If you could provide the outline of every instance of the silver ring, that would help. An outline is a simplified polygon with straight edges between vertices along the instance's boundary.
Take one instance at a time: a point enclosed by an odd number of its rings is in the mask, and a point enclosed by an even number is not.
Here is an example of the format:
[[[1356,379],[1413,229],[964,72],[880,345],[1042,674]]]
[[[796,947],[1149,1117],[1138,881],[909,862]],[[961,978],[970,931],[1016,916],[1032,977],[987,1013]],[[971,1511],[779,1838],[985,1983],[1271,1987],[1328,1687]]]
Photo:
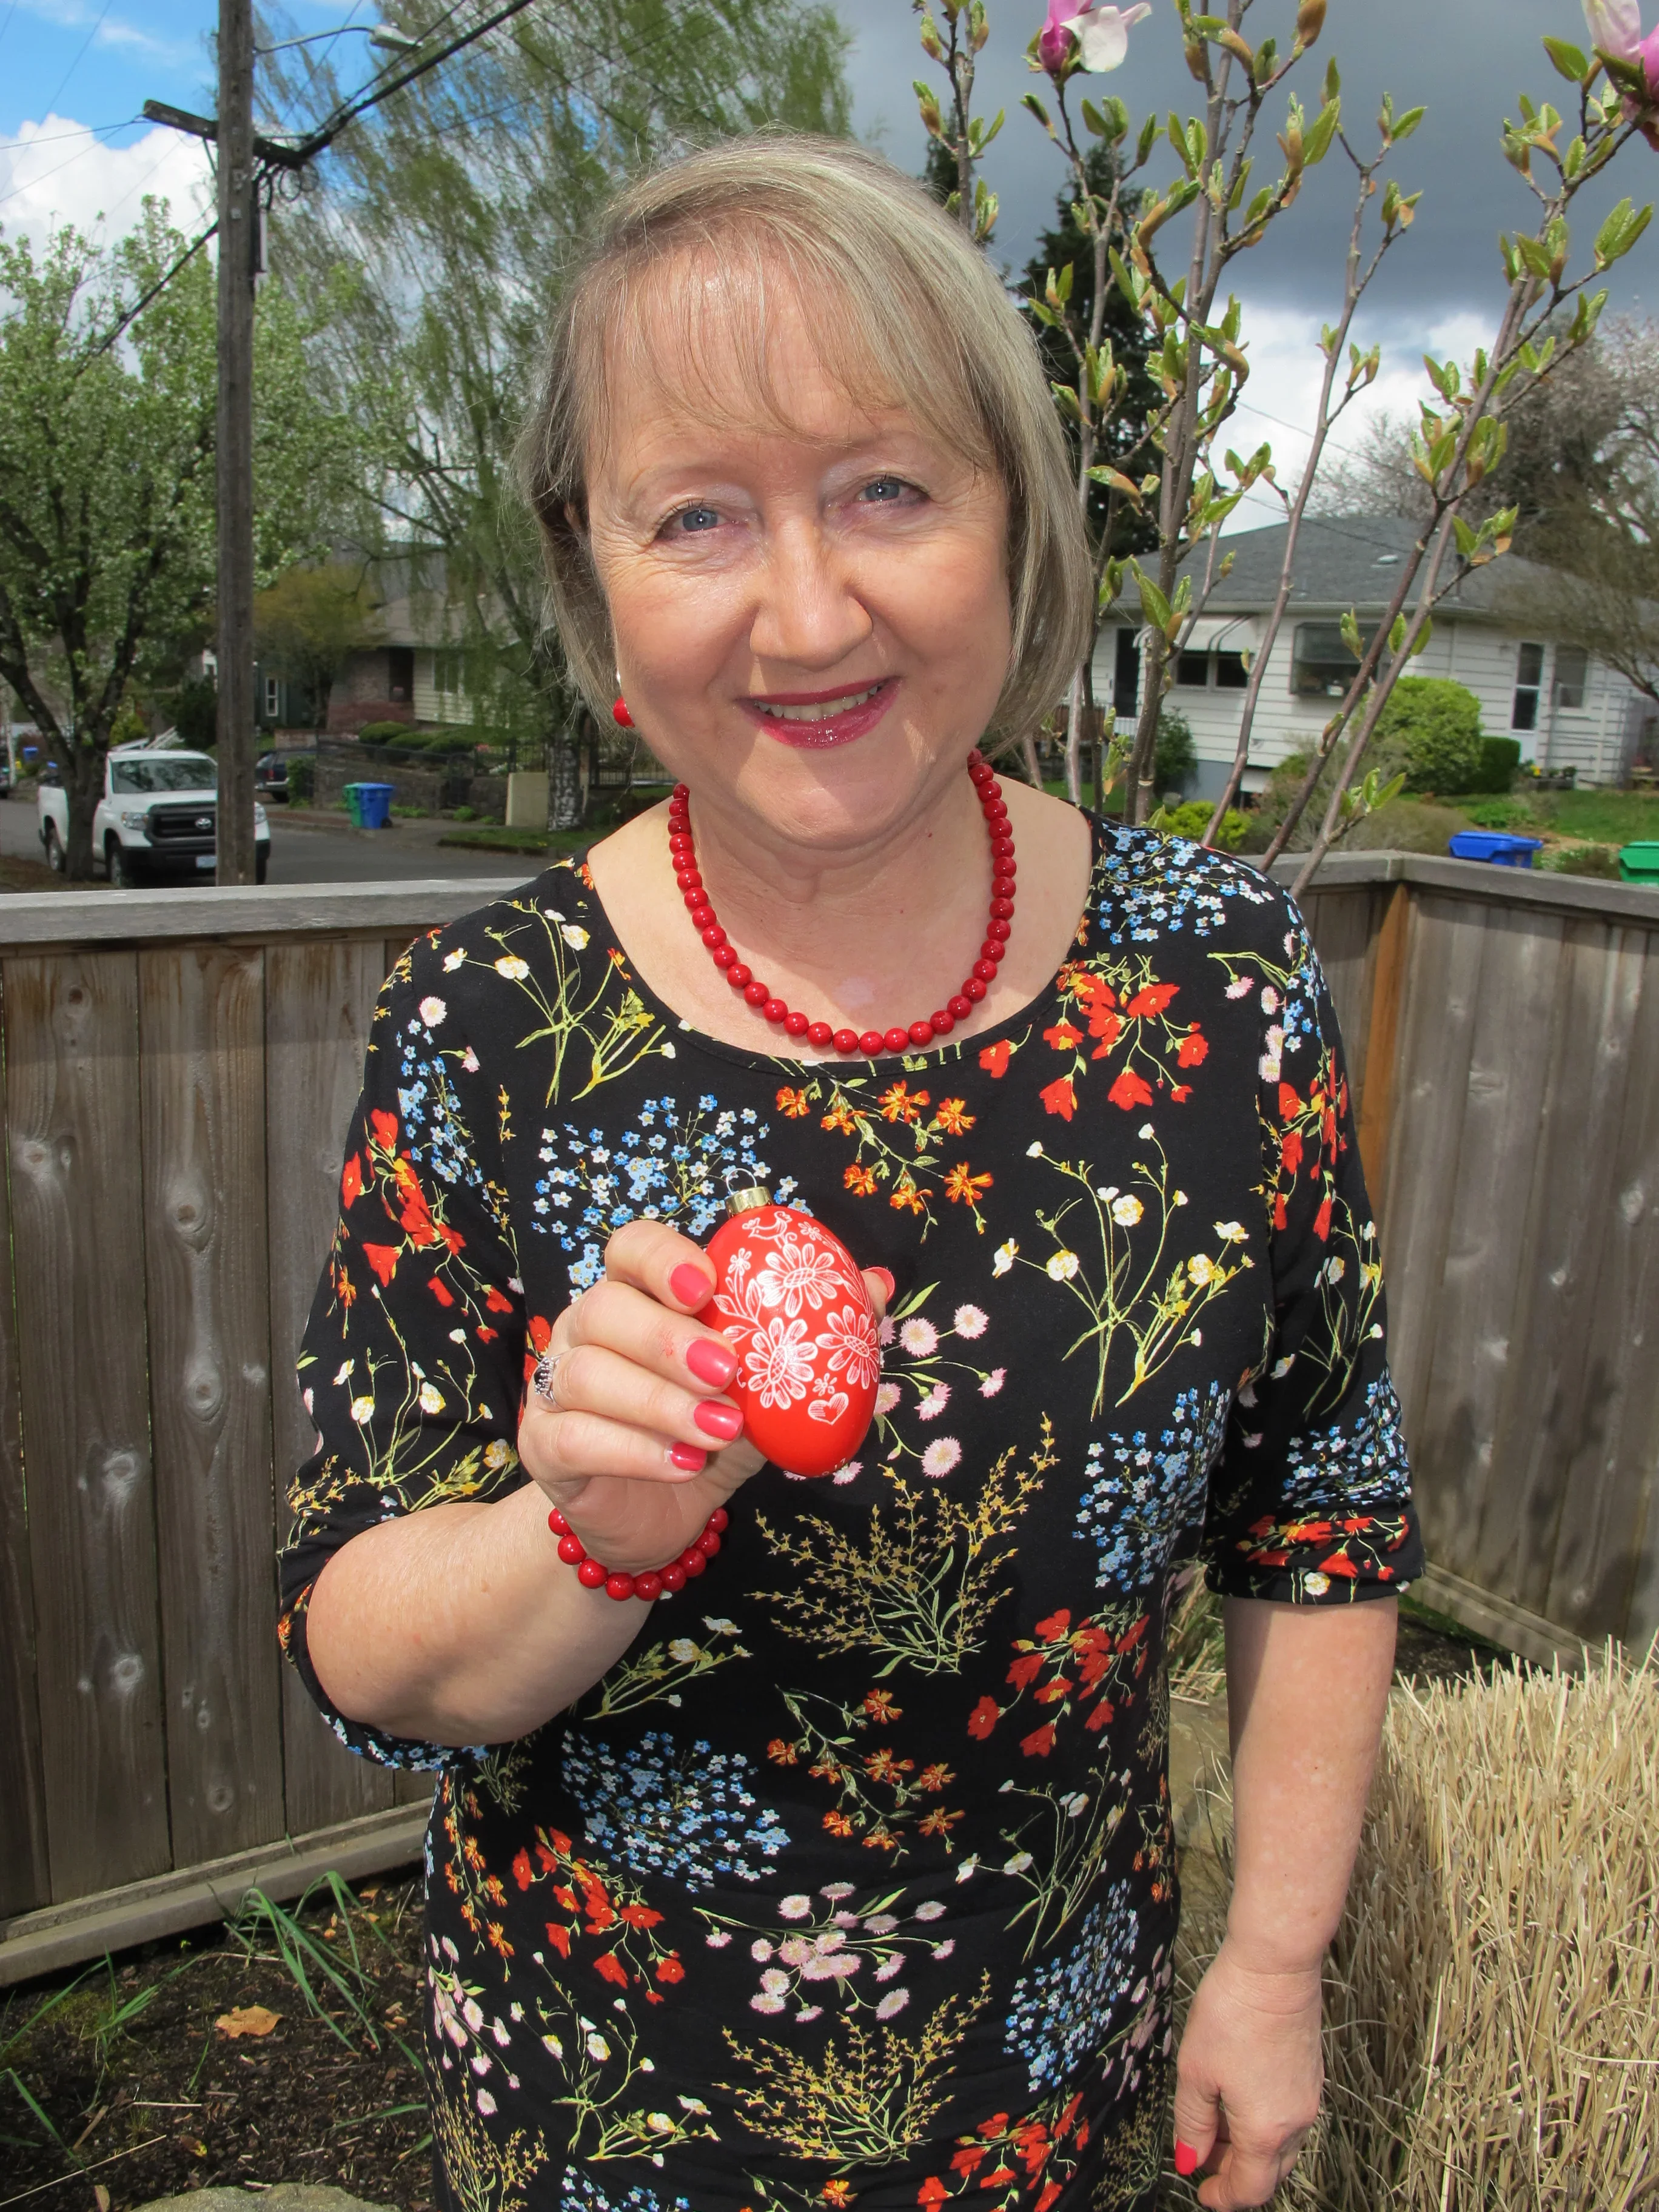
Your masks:
[[[550,1406],[562,1409],[554,1390],[554,1379],[559,1363],[568,1355],[567,1350],[545,1352],[538,1361],[532,1376],[532,1387],[536,1394]]]

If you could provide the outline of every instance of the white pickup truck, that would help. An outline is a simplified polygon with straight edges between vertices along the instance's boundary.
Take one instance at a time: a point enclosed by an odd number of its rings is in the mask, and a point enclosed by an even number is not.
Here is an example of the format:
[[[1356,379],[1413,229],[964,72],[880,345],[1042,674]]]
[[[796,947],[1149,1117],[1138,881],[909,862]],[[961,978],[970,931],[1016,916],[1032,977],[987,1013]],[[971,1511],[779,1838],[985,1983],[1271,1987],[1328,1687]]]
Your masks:
[[[124,888],[170,878],[209,876],[215,868],[217,802],[216,762],[208,755],[142,743],[112,749],[107,756],[104,790],[94,817],[92,843],[112,884]],[[61,784],[43,775],[37,799],[39,832],[49,866],[60,872],[65,867],[68,837],[68,795]],[[257,879],[265,882],[270,853],[270,830],[265,810],[254,805]]]

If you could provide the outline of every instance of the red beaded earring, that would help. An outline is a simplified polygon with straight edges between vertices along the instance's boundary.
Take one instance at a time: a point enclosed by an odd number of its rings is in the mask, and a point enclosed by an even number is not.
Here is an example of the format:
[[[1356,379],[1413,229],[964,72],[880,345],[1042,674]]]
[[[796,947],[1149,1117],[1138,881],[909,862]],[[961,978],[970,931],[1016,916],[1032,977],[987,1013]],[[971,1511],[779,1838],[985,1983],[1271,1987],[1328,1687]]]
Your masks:
[[[633,719],[623,697],[619,695],[613,704],[612,714],[614,721],[621,727],[630,728],[634,726]]]

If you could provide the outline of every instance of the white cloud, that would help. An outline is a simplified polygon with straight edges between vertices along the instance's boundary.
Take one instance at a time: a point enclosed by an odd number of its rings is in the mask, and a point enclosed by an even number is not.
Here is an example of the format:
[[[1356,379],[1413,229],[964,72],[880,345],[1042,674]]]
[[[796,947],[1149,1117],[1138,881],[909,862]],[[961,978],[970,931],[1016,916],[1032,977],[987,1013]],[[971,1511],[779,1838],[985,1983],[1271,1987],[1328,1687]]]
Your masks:
[[[53,113],[38,124],[27,123],[14,135],[0,135],[0,223],[10,240],[27,235],[38,251],[50,234],[69,223],[92,236],[113,240],[133,227],[147,194],[167,199],[174,222],[181,228],[194,228],[211,191],[207,150],[201,142],[159,125],[125,148],[110,146],[84,125]]]
[[[1324,317],[1276,307],[1247,307],[1242,331],[1252,369],[1224,440],[1243,458],[1264,441],[1271,444],[1278,481],[1292,494],[1308,453],[1324,365],[1317,343]],[[1355,333],[1363,351],[1374,342],[1382,343],[1382,363],[1376,380],[1346,411],[1327,442],[1328,460],[1340,459],[1340,449],[1364,447],[1367,424],[1379,415],[1413,416],[1420,399],[1432,395],[1421,361],[1424,352],[1455,358],[1466,368],[1476,347],[1490,341],[1493,332],[1486,320],[1464,310],[1416,328],[1395,317]],[[1283,520],[1283,507],[1269,489],[1250,494],[1234,514],[1230,528],[1247,529]]]

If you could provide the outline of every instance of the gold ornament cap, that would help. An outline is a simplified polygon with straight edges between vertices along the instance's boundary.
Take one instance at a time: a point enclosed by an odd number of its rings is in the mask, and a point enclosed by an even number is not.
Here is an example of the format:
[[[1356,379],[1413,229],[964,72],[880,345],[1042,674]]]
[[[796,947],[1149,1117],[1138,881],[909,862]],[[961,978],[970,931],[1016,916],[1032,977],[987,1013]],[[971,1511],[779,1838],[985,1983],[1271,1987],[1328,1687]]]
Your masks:
[[[750,1186],[727,1192],[726,1201],[727,1218],[733,1218],[741,1213],[770,1206],[773,1202],[769,1193],[761,1186]]]

